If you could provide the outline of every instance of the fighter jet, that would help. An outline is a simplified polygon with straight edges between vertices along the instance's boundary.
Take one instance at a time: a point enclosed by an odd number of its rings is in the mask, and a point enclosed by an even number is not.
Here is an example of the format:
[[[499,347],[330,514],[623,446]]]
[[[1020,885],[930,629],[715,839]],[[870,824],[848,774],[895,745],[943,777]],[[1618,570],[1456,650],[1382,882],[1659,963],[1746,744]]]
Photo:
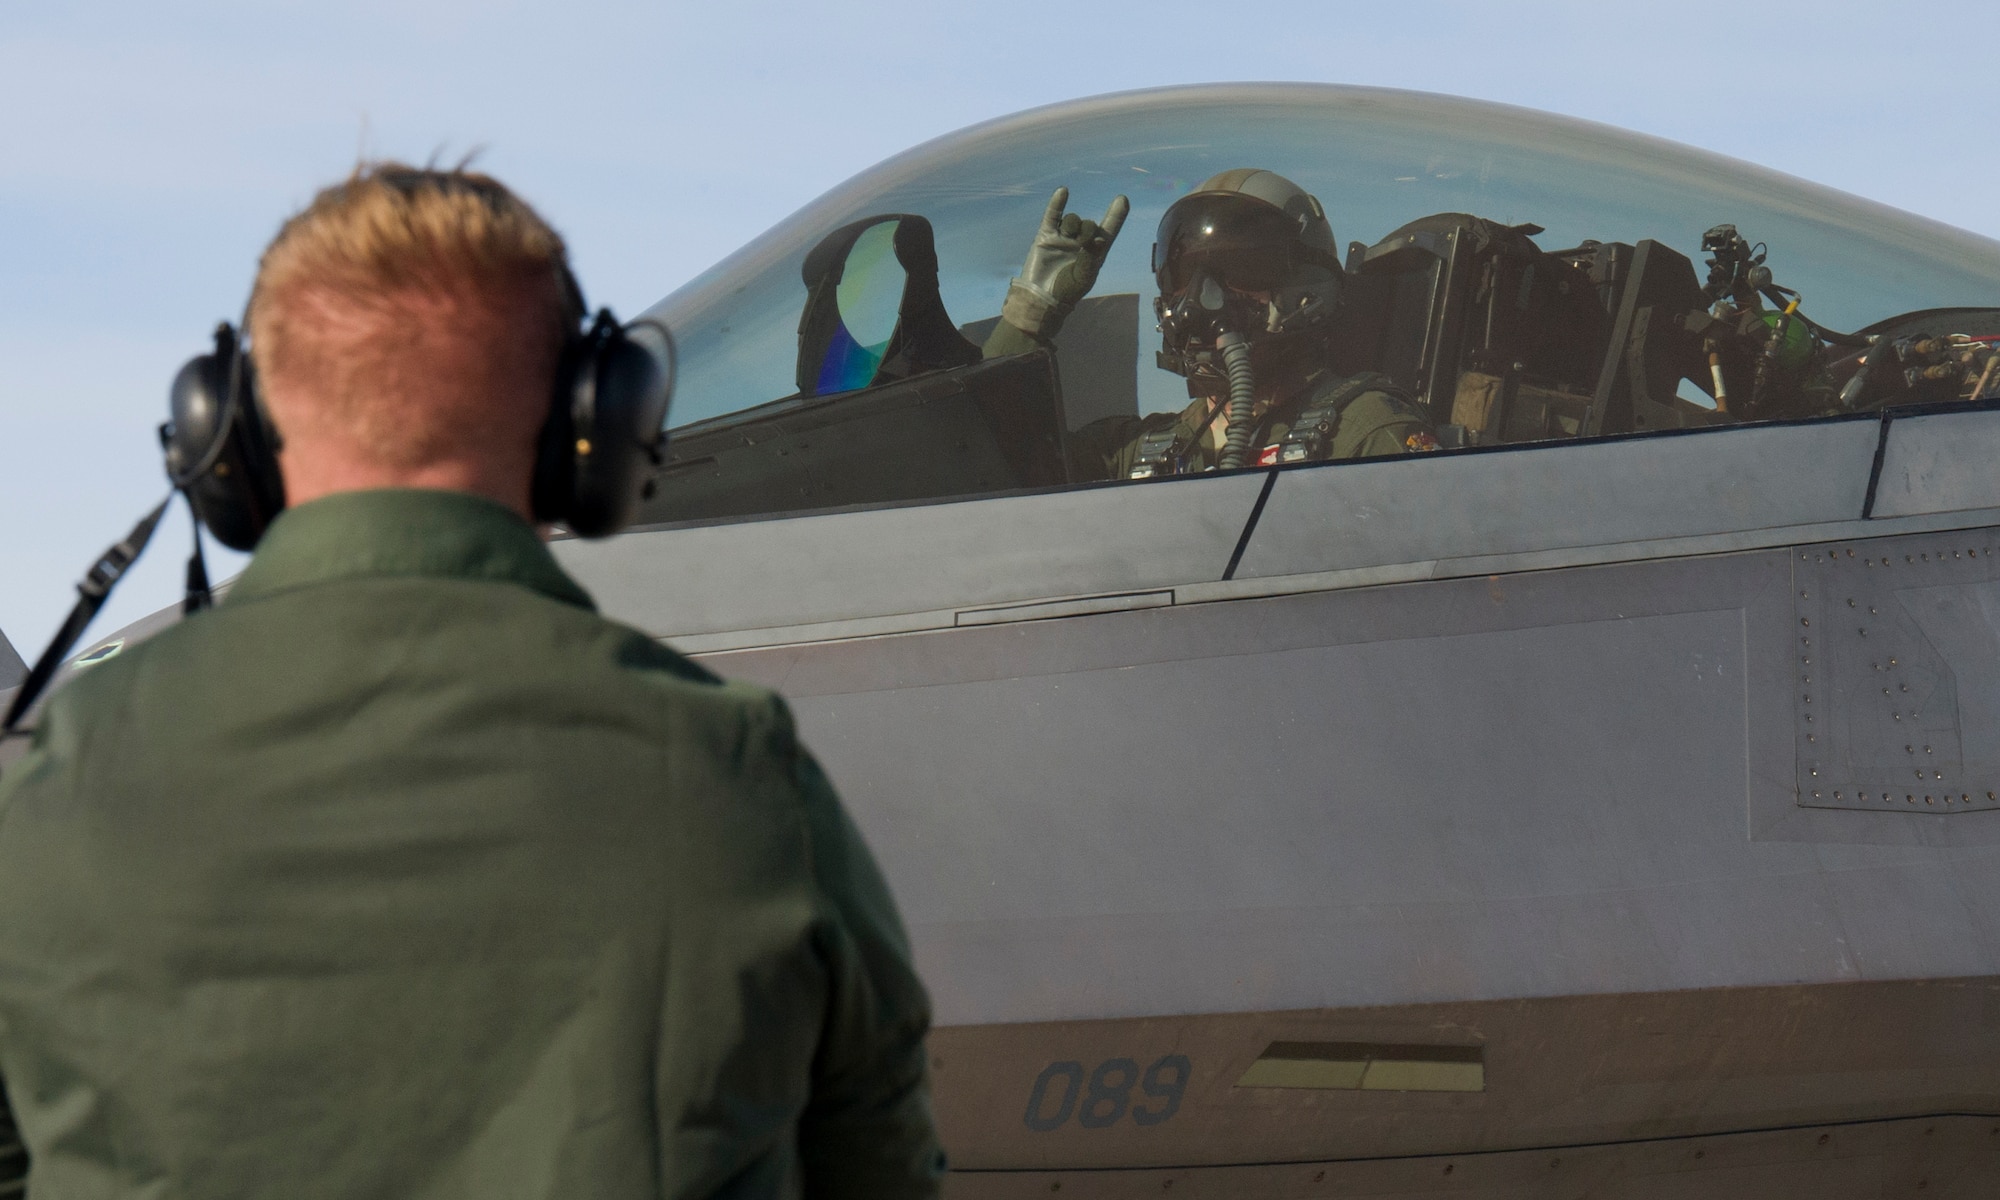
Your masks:
[[[3,632],[0,632],[0,688],[10,692],[20,684],[27,671],[26,665]]]
[[[1595,124],[1454,97],[1336,86],[1234,84],[1118,94],[1039,109],[948,135],[865,170],[650,309],[677,332],[682,363],[669,459],[638,530],[556,550],[604,609],[729,674],[781,689],[890,876],[936,1005],[934,1088],[956,1196],[1663,1196],[1987,1195],[2000,1175],[2000,431],[2000,243],[1739,161]],[[1104,422],[1215,405],[1222,343],[1163,345],[1172,282],[1149,238],[1171,206],[1234,168],[1292,180],[1341,237],[1323,371],[1381,376],[1422,411],[1425,437],[1402,454],[1337,460],[1282,440],[1223,470],[1183,460],[1119,473],[1075,450]],[[1125,230],[1051,348],[988,355],[1002,300],[1056,188],[1087,214],[1129,197]]]

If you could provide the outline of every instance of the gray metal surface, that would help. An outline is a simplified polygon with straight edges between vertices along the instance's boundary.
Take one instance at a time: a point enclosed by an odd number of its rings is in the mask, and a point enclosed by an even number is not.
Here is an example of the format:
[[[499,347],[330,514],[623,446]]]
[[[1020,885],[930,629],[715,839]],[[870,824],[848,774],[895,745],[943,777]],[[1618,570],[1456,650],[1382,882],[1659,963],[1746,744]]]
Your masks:
[[[1851,520],[1860,517],[1880,428],[1873,418],[1801,426],[1718,429],[1683,435],[1570,445],[1552,444],[1414,463],[1397,459],[1282,472],[1237,570],[1239,580],[1423,560],[1499,555]]]
[[[2000,973],[2000,814],[1806,813],[1797,807],[1791,673],[1793,550],[1167,608],[715,656],[714,668],[782,687],[888,870],[946,1025]],[[1773,807],[1809,820],[1774,823]]]
[[[1021,602],[1181,587],[1216,588],[1267,477],[1258,473],[635,533],[601,543],[560,542],[555,552],[609,613],[658,636],[693,640],[698,650],[952,626],[959,612]],[[1378,570],[1393,579],[1460,573],[1443,564],[1464,561],[1481,573],[1562,565],[1533,556],[1628,557],[1719,548],[1672,543],[1717,538],[1769,543],[1785,535],[1834,536],[1860,517],[1880,424],[1859,419],[1801,426],[1744,428],[1617,442],[1540,446],[1479,455],[1337,464],[1280,472],[1234,576],[1236,589],[1265,580]],[[1349,587],[1381,581],[1365,577],[1326,579],[1309,587]]]
[[[977,1175],[1033,1169],[1099,1172],[1231,1164],[1405,1160],[1402,1183],[1448,1179],[1439,1160],[1458,1162],[1459,1194],[1527,1199],[1555,1194],[1540,1187],[1486,1190],[1472,1184],[1473,1159],[1535,1147],[1562,1156],[1555,1174],[1546,1153],[1525,1183],[1567,1186],[1600,1199],[1631,1194],[1569,1177],[1574,1150],[1606,1147],[1606,1173],[1643,1164],[1647,1145],[1749,1130],[1848,1125],[1793,1142],[1795,1154],[1766,1157],[1762,1188],[1692,1192],[1705,1200],[1824,1194],[1780,1188],[1803,1166],[1858,1168],[1855,1124],[1885,1119],[2000,1110],[2000,978],[1721,989],[1260,1013],[953,1027],[934,1031],[929,1043],[941,1082],[935,1111],[955,1168]],[[1473,1059],[1472,1090],[1453,1095],[1405,1073],[1399,1088],[1351,1088],[1332,1078],[1259,1079],[1259,1064],[1277,1055]],[[1184,1087],[1133,1091],[1124,1116],[1113,1101],[1086,1111],[1088,1070],[1118,1057]],[[1304,1187],[1295,1193],[1247,1186],[1218,1196],[1346,1196],[1346,1189]],[[1104,1179],[1077,1174],[1061,1189],[1096,1198]],[[1975,1145],[2000,1155],[2000,1137],[1986,1121]],[[1199,1184],[1199,1173],[1172,1179],[1175,1197]],[[1921,1128],[1911,1149],[1934,1167],[1940,1148],[1923,1151]],[[1703,1166],[1690,1147],[1678,1165]],[[1414,1170],[1416,1156],[1431,1156],[1427,1173]],[[1174,1103],[1162,1118],[1163,1089]]]
[[[887,614],[979,607],[1058,596],[1148,590],[1181,582],[1220,579],[1265,479],[1255,474],[1064,492],[629,534],[601,543],[566,541],[554,546],[558,559],[592,594],[607,614],[663,637],[805,624]]]
[[[1809,807],[1970,813],[2000,808],[2000,581],[2000,541],[1988,530],[1836,544],[1798,553],[1793,603],[1798,625],[1795,711],[1799,804]]]
[[[1153,591],[1007,605],[957,611],[954,625],[961,627],[1076,616],[1169,606],[1174,602],[1173,590]]]
[[[1037,1200],[1066,1193],[1096,1200],[1247,1200],[1630,1200],[1882,1200],[1886,1197],[1919,1197],[1928,1200],[1991,1200],[2000,1165],[1991,1119],[1973,1114],[1758,1129],[1740,1133],[1634,1142],[1544,1146],[1494,1153],[1439,1153],[1393,1158],[1276,1159],[1236,1166],[1183,1166],[1120,1170],[1001,1170],[952,1175],[945,1187],[946,1200]]]
[[[27,673],[28,668],[4,633],[0,631],[0,690],[12,689],[20,683]]]
[[[1891,422],[1872,515],[1883,517],[1985,508],[2000,504],[2000,410],[1899,417]]]

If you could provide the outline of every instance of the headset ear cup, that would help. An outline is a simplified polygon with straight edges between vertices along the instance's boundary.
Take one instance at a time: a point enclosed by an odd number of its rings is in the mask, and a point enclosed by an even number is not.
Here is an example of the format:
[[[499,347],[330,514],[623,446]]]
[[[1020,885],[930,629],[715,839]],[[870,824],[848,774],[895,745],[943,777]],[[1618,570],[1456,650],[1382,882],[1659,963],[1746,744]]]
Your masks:
[[[282,439],[270,421],[263,402],[259,377],[252,359],[245,354],[240,361],[241,383],[240,403],[234,415],[234,424],[239,428],[247,477],[255,493],[256,510],[262,514],[257,531],[258,537],[287,505],[286,491],[278,453],[282,448]]]
[[[673,350],[664,326],[642,321],[625,330],[606,311],[600,313],[587,340],[588,354],[580,365],[572,395],[574,478],[568,524],[573,533],[588,539],[612,535],[631,523],[664,455],[664,424],[671,393]]]
[[[243,551],[252,549],[285,503],[282,476],[276,460],[276,439],[264,419],[250,360],[239,356],[236,330],[225,324],[217,329],[215,351],[190,360],[175,377],[169,393],[170,421],[163,431],[167,471],[174,484],[186,492],[198,517],[224,545]],[[231,403],[231,384],[235,387],[235,403]]]
[[[575,422],[573,412],[579,375],[587,376],[588,343],[581,337],[572,337],[559,360],[549,411],[538,436],[530,499],[531,511],[537,523],[567,523],[570,517],[575,480]]]

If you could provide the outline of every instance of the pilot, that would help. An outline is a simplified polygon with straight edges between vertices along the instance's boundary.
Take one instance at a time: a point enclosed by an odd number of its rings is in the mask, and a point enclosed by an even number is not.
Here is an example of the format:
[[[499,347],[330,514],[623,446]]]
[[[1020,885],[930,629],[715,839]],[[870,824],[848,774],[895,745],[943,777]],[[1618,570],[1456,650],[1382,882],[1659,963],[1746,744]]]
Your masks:
[[[936,1197],[943,1167],[928,1103],[925,995],[883,877],[775,694],[718,679],[643,633],[602,617],[537,534],[537,456],[583,316],[558,234],[509,190],[483,174],[376,164],[327,189],[284,226],[262,259],[248,316],[260,407],[276,430],[286,502],[225,600],[82,674],[47,703],[33,744],[0,785],[0,1062],[31,1160],[30,1195],[206,1196]]]
[[[1289,180],[1265,169],[1234,169],[1217,174],[1172,204],[1162,218],[1153,252],[1162,367],[1184,376],[1193,402],[1181,412],[1105,418],[1071,434],[1071,466],[1079,478],[1138,478],[1283,463],[1398,455],[1439,446],[1424,410],[1385,377],[1373,374],[1344,375],[1329,366],[1330,340],[1340,318],[1343,275],[1329,222],[1318,200]],[[989,358],[1050,345],[1067,314],[1087,292],[1122,224],[1128,203],[1118,196],[1100,224],[1063,213],[1068,191],[1056,190],[1020,277],[1012,282],[999,324],[983,349]]]

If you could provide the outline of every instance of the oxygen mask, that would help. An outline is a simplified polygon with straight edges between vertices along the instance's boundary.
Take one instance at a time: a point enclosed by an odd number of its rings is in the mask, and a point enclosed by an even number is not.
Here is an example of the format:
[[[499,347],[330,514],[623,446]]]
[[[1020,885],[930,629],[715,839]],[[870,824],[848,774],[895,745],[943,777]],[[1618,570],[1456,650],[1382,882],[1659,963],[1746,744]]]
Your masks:
[[[1251,432],[1255,379],[1251,361],[1251,342],[1243,331],[1266,329],[1271,305],[1268,295],[1250,293],[1228,286],[1217,272],[1197,268],[1176,293],[1163,292],[1154,302],[1163,344],[1158,364],[1187,378],[1190,393],[1228,396],[1228,440],[1218,464],[1225,470],[1242,466]]]
[[[1187,376],[1208,375],[1221,379],[1221,373],[1214,363],[1214,353],[1225,334],[1254,335],[1266,327],[1268,300],[1228,287],[1216,274],[1197,271],[1184,288],[1173,294],[1163,293],[1154,303],[1162,339],[1161,367]]]
[[[1171,207],[1161,222],[1152,262],[1158,288],[1155,310],[1163,340],[1159,366],[1190,378],[1191,391],[1206,392],[1225,377],[1215,353],[1224,334],[1234,333],[1258,348],[1261,357],[1292,334],[1318,328],[1330,318],[1342,284],[1338,268],[1316,251],[1301,246],[1294,218],[1269,203],[1239,194],[1214,193],[1191,196]]]

